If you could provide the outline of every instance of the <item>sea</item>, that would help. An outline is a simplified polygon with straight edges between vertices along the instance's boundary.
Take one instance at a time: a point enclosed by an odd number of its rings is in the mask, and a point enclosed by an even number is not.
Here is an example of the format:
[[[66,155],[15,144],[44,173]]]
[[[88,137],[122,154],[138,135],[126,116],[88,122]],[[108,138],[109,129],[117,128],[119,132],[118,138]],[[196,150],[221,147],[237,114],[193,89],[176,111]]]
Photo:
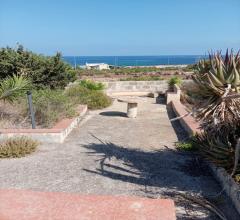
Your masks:
[[[206,57],[207,56],[201,55],[168,55],[170,56],[164,55],[160,55],[162,56],[65,56],[63,57],[64,61],[68,62],[69,63],[73,66],[82,66],[86,64],[87,63],[105,63],[110,65],[119,66],[146,66],[167,65],[184,65],[193,64]]]

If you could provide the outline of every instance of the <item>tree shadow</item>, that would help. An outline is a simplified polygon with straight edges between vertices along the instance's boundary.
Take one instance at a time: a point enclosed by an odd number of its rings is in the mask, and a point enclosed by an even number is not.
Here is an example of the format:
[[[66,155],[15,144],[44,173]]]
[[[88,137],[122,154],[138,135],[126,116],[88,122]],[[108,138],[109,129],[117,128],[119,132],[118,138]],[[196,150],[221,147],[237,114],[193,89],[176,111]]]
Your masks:
[[[107,111],[106,112],[102,112],[99,114],[103,116],[118,117],[127,117],[127,114],[123,112],[117,111]]]
[[[118,181],[136,184],[141,192],[146,196],[152,198],[160,197],[163,198],[171,198],[175,200],[177,206],[190,212],[198,213],[192,217],[192,214],[184,213],[180,214],[180,219],[212,219],[216,218],[204,208],[178,196],[178,192],[183,192],[194,197],[205,198],[215,203],[211,196],[217,194],[221,189],[219,185],[214,179],[209,171],[207,166],[201,158],[197,155],[187,153],[183,153],[167,148],[162,150],[152,151],[144,151],[139,149],[123,147],[110,142],[104,142],[98,139],[99,143],[94,143],[84,146],[87,150],[86,155],[95,157],[96,167],[91,169],[85,168],[84,171]],[[224,209],[233,209],[228,206],[224,205]],[[202,184],[205,180],[208,183]],[[201,216],[204,212],[205,217]],[[223,207],[221,203],[219,207]],[[201,212],[200,216],[197,215]]]
[[[96,163],[96,167],[86,168],[82,169],[86,172],[114,180],[117,186],[119,181],[134,184],[137,186],[136,190],[142,195],[152,198],[173,198],[178,208],[185,210],[179,214],[180,218],[188,220],[193,219],[217,219],[215,215],[210,214],[206,209],[177,196],[179,192],[193,196],[197,198],[207,199],[225,212],[227,216],[238,216],[229,199],[211,174],[207,165],[198,154],[181,152],[164,146],[165,148],[153,151],[130,147],[121,146],[111,142],[106,142],[92,135],[97,141],[84,146],[87,150],[86,154],[93,157]],[[179,121],[171,122],[179,141],[184,141],[188,140],[188,135],[182,127]],[[169,119],[176,117],[172,109],[168,105],[167,112]],[[114,113],[102,112],[108,116],[118,116],[124,114],[121,112]]]
[[[158,98],[157,96],[156,99],[156,104],[166,104],[166,99],[164,94],[159,94]]]
[[[191,176],[196,177],[210,175],[210,173],[206,171],[206,166],[197,156],[194,158],[189,154],[181,153],[171,149],[167,148],[163,150],[153,151],[142,151],[138,149],[131,149],[116,145],[110,142],[92,143],[84,147],[89,150],[86,154],[98,157],[99,167],[93,170],[88,169],[84,169],[85,171],[104,176],[113,179],[145,186],[162,187],[166,187],[181,190],[185,190],[195,192],[199,191],[194,184],[190,184],[181,180],[186,176]],[[114,159],[114,163],[110,163],[112,159]]]

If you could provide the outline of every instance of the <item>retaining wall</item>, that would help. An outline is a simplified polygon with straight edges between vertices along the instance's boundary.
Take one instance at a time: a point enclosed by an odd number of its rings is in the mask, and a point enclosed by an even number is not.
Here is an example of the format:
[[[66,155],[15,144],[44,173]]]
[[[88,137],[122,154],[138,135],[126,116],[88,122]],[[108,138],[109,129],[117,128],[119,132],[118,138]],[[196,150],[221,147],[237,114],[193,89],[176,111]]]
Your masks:
[[[106,90],[105,90],[108,95],[142,95],[151,93],[155,92],[164,93],[166,92],[168,88],[168,84],[166,80],[161,80],[159,81],[120,81],[108,82],[104,82],[105,86],[106,86]]]

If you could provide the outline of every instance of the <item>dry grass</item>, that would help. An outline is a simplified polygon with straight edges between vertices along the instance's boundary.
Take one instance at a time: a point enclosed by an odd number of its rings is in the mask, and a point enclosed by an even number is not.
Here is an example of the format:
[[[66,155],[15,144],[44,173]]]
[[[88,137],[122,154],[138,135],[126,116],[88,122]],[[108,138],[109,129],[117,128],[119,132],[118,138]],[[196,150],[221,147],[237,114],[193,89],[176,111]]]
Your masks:
[[[19,137],[15,138],[10,138],[0,142],[0,158],[17,158],[25,156],[35,151],[39,143],[38,142],[26,137]]]
[[[31,128],[31,125],[29,117],[27,115],[27,103],[22,101],[20,102],[16,102],[12,104],[5,102],[1,101],[0,104],[0,127],[1,129],[16,128]]]

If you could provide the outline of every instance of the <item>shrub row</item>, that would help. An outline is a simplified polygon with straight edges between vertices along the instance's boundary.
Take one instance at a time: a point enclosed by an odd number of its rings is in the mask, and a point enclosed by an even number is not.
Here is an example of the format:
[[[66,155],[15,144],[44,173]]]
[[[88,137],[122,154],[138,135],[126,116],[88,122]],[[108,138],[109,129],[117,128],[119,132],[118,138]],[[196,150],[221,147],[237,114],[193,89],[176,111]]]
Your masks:
[[[65,90],[52,90],[48,89],[42,90],[35,90],[32,95],[33,99],[33,104],[35,113],[35,117],[37,124],[42,127],[50,127],[62,118],[69,118],[73,117],[77,115],[76,109],[80,104],[84,104],[88,105],[88,108],[92,110],[104,108],[110,106],[112,102],[111,98],[106,95],[102,90],[96,90],[102,88],[103,84],[99,83],[90,82],[90,81],[88,82],[80,82],[76,85],[74,85]],[[25,97],[24,99],[19,100],[19,104],[25,106],[23,114],[24,114],[26,118],[29,113],[27,102]],[[89,87],[85,85],[92,85]]]

